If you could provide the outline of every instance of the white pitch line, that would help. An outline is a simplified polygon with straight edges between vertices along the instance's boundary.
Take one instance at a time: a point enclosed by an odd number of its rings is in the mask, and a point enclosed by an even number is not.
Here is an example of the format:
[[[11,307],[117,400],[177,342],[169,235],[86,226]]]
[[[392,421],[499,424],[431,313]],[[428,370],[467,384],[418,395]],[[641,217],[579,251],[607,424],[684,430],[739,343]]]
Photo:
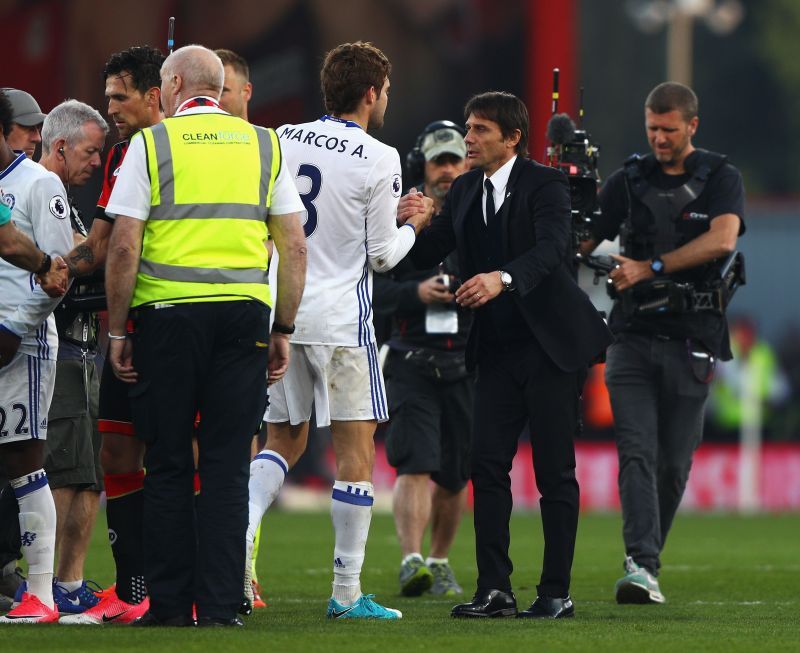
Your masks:
[[[427,605],[433,605],[449,609],[458,602],[458,597],[452,597],[452,601],[438,600],[440,601],[422,599],[414,600],[414,604]],[[267,596],[267,600],[268,604],[276,604],[280,603],[293,604],[299,604],[301,603],[308,604],[310,600],[303,598],[276,598],[271,596]],[[321,602],[326,602],[328,599],[320,599]],[[391,599],[387,599],[387,602],[392,603]]]
[[[691,605],[726,606],[791,606],[796,605],[800,602],[796,601],[710,601],[697,600],[687,603]],[[309,603],[309,599],[305,598],[295,598],[287,597],[281,598],[268,595],[267,599],[270,604],[284,603],[289,604],[294,604]],[[447,607],[451,603],[445,600],[417,599],[412,603],[422,605],[430,605],[442,607]],[[616,606],[616,603],[611,599],[603,601],[597,601],[576,599],[577,605],[597,605]],[[458,602],[458,597],[452,597],[452,604]],[[328,599],[320,599],[321,603]]]
[[[308,568],[303,570],[305,574],[314,576],[317,575],[323,575],[327,574],[330,575],[333,573],[331,567],[327,567],[325,568]],[[378,576],[384,575],[385,571],[381,569],[370,569],[368,574]]]
[[[787,606],[796,605],[798,601],[717,601],[709,601],[697,600],[688,603],[692,605],[702,605],[725,606],[731,605],[742,606],[752,606],[756,605],[771,606]]]

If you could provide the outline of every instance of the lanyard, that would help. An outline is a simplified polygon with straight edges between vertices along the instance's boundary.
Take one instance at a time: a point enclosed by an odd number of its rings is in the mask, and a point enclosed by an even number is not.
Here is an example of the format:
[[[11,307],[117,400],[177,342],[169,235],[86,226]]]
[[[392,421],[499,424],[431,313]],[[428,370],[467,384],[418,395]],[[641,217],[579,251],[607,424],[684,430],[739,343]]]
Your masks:
[[[220,109],[219,103],[211,97],[199,96],[190,99],[181,104],[176,113],[178,113],[192,108],[208,106]]]

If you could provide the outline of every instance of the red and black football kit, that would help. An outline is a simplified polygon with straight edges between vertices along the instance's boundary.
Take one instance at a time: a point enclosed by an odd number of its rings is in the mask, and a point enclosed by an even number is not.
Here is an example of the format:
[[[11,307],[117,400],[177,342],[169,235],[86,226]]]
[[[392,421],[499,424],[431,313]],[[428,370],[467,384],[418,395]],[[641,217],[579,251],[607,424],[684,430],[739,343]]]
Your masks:
[[[130,404],[128,397],[129,385],[118,379],[114,374],[110,364],[105,364],[103,368],[100,387],[98,428],[101,433],[113,433],[132,436],[134,435]],[[102,192],[97,204],[94,219],[100,219],[113,224],[114,219],[106,215],[105,211],[118,174],[129,145],[129,141],[125,140],[115,144],[109,152],[106,162],[103,179]]]

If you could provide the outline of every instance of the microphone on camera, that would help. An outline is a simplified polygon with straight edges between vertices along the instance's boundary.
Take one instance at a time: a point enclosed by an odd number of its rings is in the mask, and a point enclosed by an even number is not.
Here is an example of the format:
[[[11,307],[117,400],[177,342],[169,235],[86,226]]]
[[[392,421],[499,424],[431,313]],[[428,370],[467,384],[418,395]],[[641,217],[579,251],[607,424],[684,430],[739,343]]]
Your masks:
[[[554,145],[562,145],[570,143],[574,140],[576,130],[576,126],[567,113],[559,113],[553,115],[548,122],[546,136]]]

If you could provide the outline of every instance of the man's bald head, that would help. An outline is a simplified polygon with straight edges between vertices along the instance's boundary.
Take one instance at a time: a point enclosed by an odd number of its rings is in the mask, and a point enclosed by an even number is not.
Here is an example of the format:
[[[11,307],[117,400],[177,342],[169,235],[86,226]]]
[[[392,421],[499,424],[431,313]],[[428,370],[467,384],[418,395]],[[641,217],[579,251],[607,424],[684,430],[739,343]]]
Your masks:
[[[167,57],[161,68],[162,98],[166,115],[174,115],[179,103],[196,96],[207,96],[219,99],[224,84],[224,68],[221,60],[213,51],[199,45],[189,45],[180,48]]]

